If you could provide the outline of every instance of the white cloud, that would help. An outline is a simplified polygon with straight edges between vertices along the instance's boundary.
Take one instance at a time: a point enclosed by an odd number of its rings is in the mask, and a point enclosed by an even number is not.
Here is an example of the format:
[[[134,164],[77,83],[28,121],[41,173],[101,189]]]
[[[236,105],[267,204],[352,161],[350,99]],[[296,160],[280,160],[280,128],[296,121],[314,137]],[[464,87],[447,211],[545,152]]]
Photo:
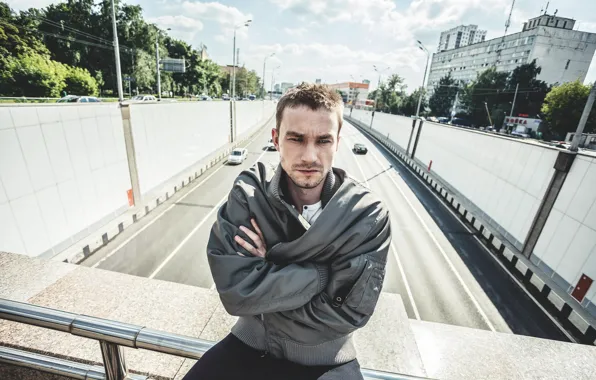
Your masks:
[[[159,27],[164,28],[172,27],[176,29],[180,29],[188,31],[201,31],[204,27],[203,23],[199,20],[188,17],[181,15],[171,16],[173,15],[166,15],[148,19],[149,22],[157,24]]]
[[[284,32],[289,35],[291,36],[300,37],[304,35],[307,31],[307,29],[302,27],[300,28],[284,28]]]
[[[9,6],[11,8],[18,11],[22,10],[26,10],[30,8],[44,8],[49,5],[54,3],[58,3],[58,0],[4,0]]]
[[[232,27],[252,18],[252,14],[245,14],[238,9],[232,6],[228,6],[217,2],[206,2],[208,3],[199,2],[183,1],[180,6],[183,12],[188,15],[197,17],[203,20],[209,20],[217,22],[223,26]]]

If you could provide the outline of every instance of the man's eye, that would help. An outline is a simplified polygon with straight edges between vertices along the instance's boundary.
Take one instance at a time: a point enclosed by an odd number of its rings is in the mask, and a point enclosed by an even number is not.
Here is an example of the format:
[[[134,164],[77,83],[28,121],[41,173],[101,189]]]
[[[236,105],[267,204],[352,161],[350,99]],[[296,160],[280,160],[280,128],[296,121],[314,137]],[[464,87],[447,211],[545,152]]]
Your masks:
[[[323,139],[318,141],[320,142],[318,143],[323,144],[329,143],[332,141],[328,139]]]
[[[296,142],[302,141],[298,138],[294,137],[290,137],[289,140],[292,141],[298,141]]]

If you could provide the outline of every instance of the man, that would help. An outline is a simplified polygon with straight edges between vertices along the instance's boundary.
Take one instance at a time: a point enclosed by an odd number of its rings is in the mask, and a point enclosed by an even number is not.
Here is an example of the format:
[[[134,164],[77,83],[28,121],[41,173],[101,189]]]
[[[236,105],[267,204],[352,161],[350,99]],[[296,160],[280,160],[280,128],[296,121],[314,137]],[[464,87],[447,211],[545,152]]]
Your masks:
[[[339,146],[343,107],[341,97],[333,90],[321,85],[303,84],[287,92],[278,102],[276,114],[276,128],[272,130],[272,138],[280,156],[280,166],[273,172],[261,163],[239,175],[226,203],[220,209],[209,239],[207,250],[210,267],[221,300],[228,313],[240,317],[229,335],[205,354],[189,372],[184,379],[302,379],[362,379],[351,334],[367,323],[375,308],[382,286],[390,237],[389,217],[385,208],[369,190],[346,175],[343,170],[331,166]]]

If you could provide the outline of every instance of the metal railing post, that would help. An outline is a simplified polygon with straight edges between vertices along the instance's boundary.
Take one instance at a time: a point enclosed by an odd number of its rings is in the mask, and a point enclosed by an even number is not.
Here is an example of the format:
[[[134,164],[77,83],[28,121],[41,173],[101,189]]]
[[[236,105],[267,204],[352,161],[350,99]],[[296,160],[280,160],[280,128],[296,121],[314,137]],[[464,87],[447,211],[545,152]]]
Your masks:
[[[105,341],[99,341],[103,359],[106,380],[124,380],[128,379],[128,373],[123,353],[119,345]]]
[[[416,121],[416,119],[415,118],[412,122],[412,127],[408,143],[406,150],[406,155],[408,155],[410,151],[410,147],[412,140],[414,132]]]

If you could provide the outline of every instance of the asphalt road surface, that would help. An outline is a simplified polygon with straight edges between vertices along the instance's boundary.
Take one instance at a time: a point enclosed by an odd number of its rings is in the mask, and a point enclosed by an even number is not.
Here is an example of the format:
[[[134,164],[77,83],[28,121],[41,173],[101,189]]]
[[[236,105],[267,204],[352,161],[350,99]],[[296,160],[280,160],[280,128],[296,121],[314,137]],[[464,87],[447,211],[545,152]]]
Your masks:
[[[409,318],[501,332],[506,332],[566,341],[570,340],[489,253],[467,228],[420,182],[389,153],[346,122],[342,129],[340,146],[335,165],[347,171],[352,177],[366,185],[384,201],[390,212],[392,227],[392,241],[383,291],[401,294]],[[206,244],[217,210],[225,200],[236,176],[259,160],[276,166],[279,161],[278,153],[263,150],[269,137],[271,124],[245,145],[249,155],[245,163],[235,166],[222,164],[211,169],[196,181],[172,197],[149,215],[127,229],[106,246],[81,264],[119,272],[207,288],[213,288],[213,283],[206,257]],[[366,155],[355,155],[351,149],[356,142],[363,143],[370,149]]]

